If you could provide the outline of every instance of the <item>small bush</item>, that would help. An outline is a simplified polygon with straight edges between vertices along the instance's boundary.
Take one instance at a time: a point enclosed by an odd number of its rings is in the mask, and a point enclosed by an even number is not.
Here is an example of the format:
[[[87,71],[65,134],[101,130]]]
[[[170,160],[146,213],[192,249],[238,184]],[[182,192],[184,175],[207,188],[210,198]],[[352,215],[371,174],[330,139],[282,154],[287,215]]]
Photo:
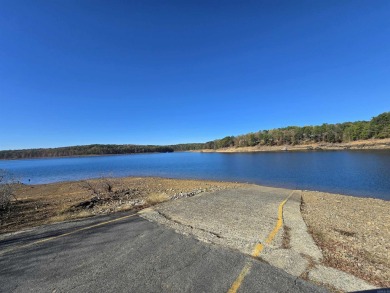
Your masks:
[[[10,177],[8,173],[6,171],[0,170],[0,217],[2,217],[10,211],[11,205],[11,201],[14,196],[13,193],[13,181]]]

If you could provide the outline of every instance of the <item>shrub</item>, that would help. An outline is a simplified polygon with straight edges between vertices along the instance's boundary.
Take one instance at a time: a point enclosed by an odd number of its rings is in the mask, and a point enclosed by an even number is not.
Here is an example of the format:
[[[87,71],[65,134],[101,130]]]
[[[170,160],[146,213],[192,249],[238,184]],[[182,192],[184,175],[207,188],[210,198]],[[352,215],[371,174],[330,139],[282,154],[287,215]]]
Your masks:
[[[2,217],[9,212],[9,211],[11,207],[11,201],[14,196],[13,193],[13,189],[14,183],[7,172],[3,170],[0,170],[0,217]]]

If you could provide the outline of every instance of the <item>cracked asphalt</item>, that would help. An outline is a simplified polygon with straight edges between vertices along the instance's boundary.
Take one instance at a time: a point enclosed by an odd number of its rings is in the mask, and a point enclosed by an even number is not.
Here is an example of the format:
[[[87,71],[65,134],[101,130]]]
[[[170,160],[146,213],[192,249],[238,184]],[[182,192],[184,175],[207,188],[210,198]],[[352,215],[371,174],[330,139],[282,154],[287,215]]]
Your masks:
[[[214,244],[203,243],[190,236],[179,234],[167,227],[147,221],[137,215],[127,218],[117,219],[127,214],[115,215],[41,227],[25,232],[0,238],[0,292],[227,292],[245,264],[252,263],[252,267],[238,292],[325,292],[325,290],[288,274],[277,268],[234,250]],[[105,223],[116,218],[114,222]]]

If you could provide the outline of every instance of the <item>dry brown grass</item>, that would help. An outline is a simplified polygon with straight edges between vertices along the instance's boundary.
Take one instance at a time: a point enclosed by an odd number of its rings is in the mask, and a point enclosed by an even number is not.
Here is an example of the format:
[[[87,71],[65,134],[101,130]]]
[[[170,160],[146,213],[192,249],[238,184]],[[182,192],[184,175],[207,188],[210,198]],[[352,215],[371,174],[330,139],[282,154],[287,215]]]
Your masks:
[[[152,193],[147,196],[146,201],[147,204],[152,205],[166,201],[170,199],[170,196],[165,193]]]
[[[290,249],[291,247],[290,240],[291,242],[291,228],[288,226],[284,225],[283,228],[282,249]]]

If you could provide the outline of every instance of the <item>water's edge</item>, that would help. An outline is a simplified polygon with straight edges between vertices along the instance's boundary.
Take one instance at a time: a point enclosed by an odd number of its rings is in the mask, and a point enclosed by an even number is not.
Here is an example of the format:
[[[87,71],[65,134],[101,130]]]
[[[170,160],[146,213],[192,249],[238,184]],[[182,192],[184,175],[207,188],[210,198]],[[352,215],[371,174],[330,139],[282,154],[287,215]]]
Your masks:
[[[252,183],[260,185],[293,189],[318,191],[364,197],[372,197],[390,200],[390,151],[366,151],[284,152],[250,153],[231,153],[227,154],[183,152],[151,154],[96,156],[65,158],[54,158],[0,161],[0,168],[14,175],[15,179],[28,184],[52,183],[66,181],[76,181],[89,178],[112,177],[155,177]]]

